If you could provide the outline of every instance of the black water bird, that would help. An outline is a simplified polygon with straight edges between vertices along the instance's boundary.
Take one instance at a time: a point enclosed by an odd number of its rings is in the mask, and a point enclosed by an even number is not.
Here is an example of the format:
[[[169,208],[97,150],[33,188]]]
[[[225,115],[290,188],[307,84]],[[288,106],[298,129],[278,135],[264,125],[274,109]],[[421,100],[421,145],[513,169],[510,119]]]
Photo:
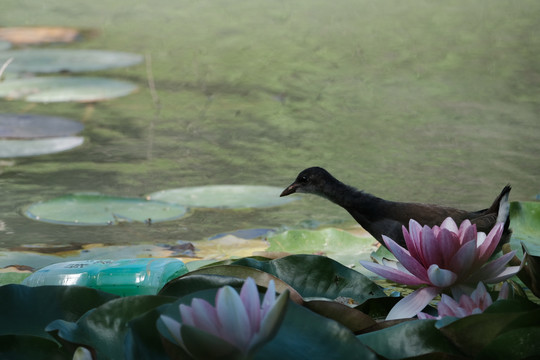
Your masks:
[[[505,186],[489,208],[471,212],[463,210],[431,204],[399,202],[385,200],[340,182],[324,169],[319,167],[311,167],[300,172],[295,181],[284,190],[280,196],[285,196],[295,193],[310,193],[326,198],[348,211],[356,221],[378,241],[384,245],[382,235],[386,235],[401,245],[405,246],[402,230],[402,226],[408,228],[410,219],[415,219],[419,224],[429,226],[440,225],[447,217],[451,217],[458,225],[467,218],[477,226],[477,230],[487,234],[497,222],[505,222],[505,227],[499,246],[509,241],[511,233],[510,227],[508,195],[511,189],[510,185]]]

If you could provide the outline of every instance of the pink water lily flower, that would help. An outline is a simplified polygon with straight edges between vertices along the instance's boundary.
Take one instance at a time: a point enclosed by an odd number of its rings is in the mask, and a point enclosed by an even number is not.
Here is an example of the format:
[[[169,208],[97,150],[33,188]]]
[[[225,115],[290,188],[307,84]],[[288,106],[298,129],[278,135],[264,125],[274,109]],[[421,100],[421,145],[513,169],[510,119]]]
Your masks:
[[[403,226],[403,233],[407,249],[400,246],[393,240],[383,235],[383,239],[388,249],[392,252],[399,262],[396,266],[381,265],[366,261],[361,261],[362,265],[369,270],[396,283],[421,287],[397,303],[388,314],[387,319],[409,318],[417,314],[440,293],[449,289],[456,298],[465,293],[470,293],[477,282],[494,283],[502,281],[514,275],[520,270],[520,266],[506,266],[514,255],[514,250],[490,262],[487,262],[499,243],[504,227],[504,223],[497,223],[487,235],[482,232],[477,232],[476,226],[468,220],[463,221],[459,228],[452,218],[446,218],[441,225],[432,227],[426,226],[422,227],[419,223],[411,219],[409,223],[409,231]]]
[[[479,282],[477,287],[470,295],[462,294],[458,302],[451,297],[445,294],[442,294],[441,299],[437,306],[438,313],[437,317],[421,312],[417,315],[419,319],[441,319],[442,317],[451,316],[461,318],[472,315],[481,313],[493,303],[492,299],[485,286],[482,282]],[[509,291],[508,283],[505,282],[501,289],[497,300],[507,299]]]
[[[204,299],[196,298],[192,299],[191,306],[181,304],[179,308],[181,318],[180,322],[166,315],[161,315],[160,319],[177,343],[196,359],[221,358],[249,358],[251,354],[256,348],[274,337],[283,319],[286,308],[288,296],[288,291],[282,292],[276,300],[274,280],[270,280],[267,290],[261,303],[260,297],[255,281],[251,278],[247,278],[239,293],[230,286],[224,286],[218,290],[215,301],[215,307]]]

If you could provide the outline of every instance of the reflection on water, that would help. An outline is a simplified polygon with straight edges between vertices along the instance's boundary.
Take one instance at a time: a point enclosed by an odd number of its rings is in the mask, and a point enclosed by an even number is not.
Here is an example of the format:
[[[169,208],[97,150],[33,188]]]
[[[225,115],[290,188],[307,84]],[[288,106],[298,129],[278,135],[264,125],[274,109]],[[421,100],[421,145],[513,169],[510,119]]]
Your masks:
[[[63,25],[98,29],[101,35],[67,46],[73,48],[114,50],[141,53],[150,57],[157,99],[152,97],[145,65],[99,72],[95,75],[134,81],[141,87],[137,94],[93,105],[75,104],[30,105],[22,102],[1,101],[2,112],[35,113],[71,118],[85,123],[85,144],[78,149],[54,155],[19,159],[12,165],[0,163],[0,247],[11,248],[24,244],[105,243],[109,244],[172,243],[178,240],[197,241],[222,232],[248,228],[298,227],[307,222],[327,224],[353,224],[347,212],[314,196],[281,207],[246,210],[198,210],[185,219],[149,226],[138,224],[104,227],[70,227],[36,222],[20,216],[21,207],[72,192],[91,191],[120,196],[138,196],[169,188],[217,184],[288,185],[302,168],[317,165],[325,167],[341,180],[382,197],[398,200],[433,202],[473,209],[488,205],[507,182],[512,184],[511,200],[529,200],[539,192],[540,123],[538,119],[540,66],[537,38],[540,2],[505,3],[456,1],[450,3],[351,1],[231,1],[217,2],[163,1],[157,6],[146,1],[93,2],[49,0],[37,7],[31,2],[7,2],[0,15],[2,25]]]

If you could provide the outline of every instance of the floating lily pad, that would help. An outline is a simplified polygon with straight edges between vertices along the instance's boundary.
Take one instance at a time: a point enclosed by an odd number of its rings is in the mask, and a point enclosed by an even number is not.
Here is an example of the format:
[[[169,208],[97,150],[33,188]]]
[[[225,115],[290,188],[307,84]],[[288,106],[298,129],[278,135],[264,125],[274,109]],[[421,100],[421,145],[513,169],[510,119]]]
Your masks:
[[[11,43],[7,41],[4,41],[0,40],[0,51],[6,50],[10,48],[11,47]]]
[[[31,156],[41,155],[55,153],[65,151],[80,146],[84,141],[83,137],[70,136],[72,137],[59,137],[30,140],[0,140],[0,158],[7,158]]]
[[[8,41],[14,44],[23,45],[49,43],[67,43],[75,41],[79,36],[79,30],[74,28],[62,27],[5,27],[0,29],[0,38]]]
[[[532,249],[540,245],[540,202],[511,202],[510,207],[510,217],[511,219],[510,226],[512,230],[512,234],[510,242],[512,248],[517,251],[520,257],[522,253],[521,244],[522,242],[528,247]]]
[[[126,81],[95,77],[40,77],[16,79],[8,79],[0,83],[0,96],[12,100],[25,100],[31,102],[40,102],[44,103],[73,101],[80,102],[92,102],[115,98],[127,95],[133,92],[137,89],[137,85]]]
[[[39,115],[25,114],[0,114],[0,138],[30,138],[53,137],[63,137],[73,135],[83,130],[84,126],[80,123],[64,118]]]
[[[372,252],[376,250],[375,242],[372,237],[359,237],[343,230],[332,228],[328,228],[320,230],[290,230],[267,238],[270,246],[266,251],[273,252],[287,252],[297,254],[322,254],[339,262],[345,265],[357,266],[359,271],[363,271],[362,267],[357,263],[361,260],[369,260]]]
[[[190,207],[213,208],[244,208],[267,207],[282,205],[295,200],[295,197],[279,198],[281,188],[266,186],[242,185],[210,185],[212,186],[189,187],[165,190],[159,191],[148,195],[148,198],[158,200],[185,205]]]
[[[30,73],[80,72],[101,70],[105,69],[135,65],[142,61],[142,56],[138,54],[97,50],[78,50],[56,49],[25,49],[21,50],[11,50],[0,53],[0,64],[10,58],[14,59],[8,71],[11,72],[21,73],[25,72]]]
[[[186,207],[159,201],[151,201],[138,198],[115,197],[96,193],[78,193],[60,197],[30,205],[24,212],[24,215],[32,219],[45,222],[68,225],[108,225],[126,222],[159,222],[177,219],[183,217],[187,211]]]

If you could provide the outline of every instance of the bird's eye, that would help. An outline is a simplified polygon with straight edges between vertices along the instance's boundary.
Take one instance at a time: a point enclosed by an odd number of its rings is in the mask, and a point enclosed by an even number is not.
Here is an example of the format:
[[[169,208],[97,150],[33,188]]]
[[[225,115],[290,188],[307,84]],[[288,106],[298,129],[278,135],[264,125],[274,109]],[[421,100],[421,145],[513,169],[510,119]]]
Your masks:
[[[305,183],[309,182],[308,181],[308,177],[307,176],[304,176],[300,177],[300,182]]]

